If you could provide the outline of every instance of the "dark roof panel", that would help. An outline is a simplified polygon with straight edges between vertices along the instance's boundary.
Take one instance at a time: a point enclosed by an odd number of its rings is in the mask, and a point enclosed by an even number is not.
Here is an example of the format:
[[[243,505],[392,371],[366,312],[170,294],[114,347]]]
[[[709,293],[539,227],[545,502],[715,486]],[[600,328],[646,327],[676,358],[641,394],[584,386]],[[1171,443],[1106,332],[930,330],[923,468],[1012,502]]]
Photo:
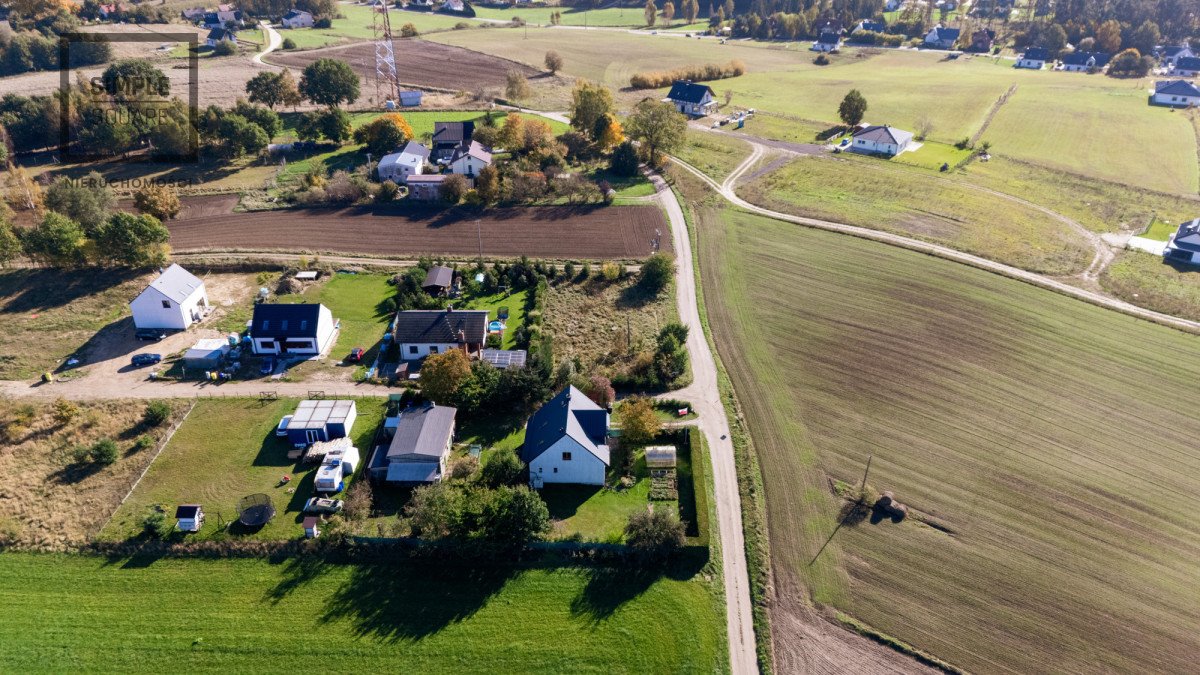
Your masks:
[[[699,104],[704,100],[705,94],[714,95],[712,90],[709,86],[689,81],[677,80],[673,84],[667,98],[688,103]]]
[[[322,304],[275,304],[261,303],[254,306],[251,333],[254,337],[317,337],[317,330]]]
[[[408,310],[399,312],[396,317],[395,340],[398,344],[408,343],[431,344],[480,344],[485,341],[489,312],[481,310]],[[460,330],[465,339],[460,341]]]

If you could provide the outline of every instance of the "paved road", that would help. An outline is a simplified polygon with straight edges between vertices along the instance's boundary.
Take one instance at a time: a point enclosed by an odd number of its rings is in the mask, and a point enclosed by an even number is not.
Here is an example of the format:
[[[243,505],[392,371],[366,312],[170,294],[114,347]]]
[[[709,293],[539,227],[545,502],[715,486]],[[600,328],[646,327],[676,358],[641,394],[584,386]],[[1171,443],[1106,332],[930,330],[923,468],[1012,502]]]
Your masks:
[[[905,248],[966,264],[1080,299],[1096,305],[1188,332],[1200,334],[1200,322],[1184,319],[1139,307],[1097,292],[1073,286],[1057,279],[1014,267],[944,246],[906,237],[901,235],[839,223],[781,213],[749,203],[737,196],[734,190],[737,180],[763,155],[764,147],[751,141],[752,153],[719,184],[698,169],[677,158],[673,158],[674,162],[700,179],[715,190],[729,202],[743,209],[760,215],[801,225],[855,236]]]
[[[680,319],[689,329],[687,343],[693,374],[693,384],[668,396],[690,401],[698,415],[697,425],[705,435],[710,450],[724,580],[731,670],[736,675],[758,673],[739,491],[730,432],[718,385],[716,365],[701,325],[696,289],[693,258],[684,215],[673,191],[665,189],[658,177],[654,175],[660,201],[667,213],[671,226],[676,259],[676,295]]]
[[[279,33],[265,21],[260,21],[259,26],[267,36],[268,42],[264,49],[253,57],[253,63],[260,65],[268,65],[263,62],[263,57],[279,48],[282,43],[282,39]]]

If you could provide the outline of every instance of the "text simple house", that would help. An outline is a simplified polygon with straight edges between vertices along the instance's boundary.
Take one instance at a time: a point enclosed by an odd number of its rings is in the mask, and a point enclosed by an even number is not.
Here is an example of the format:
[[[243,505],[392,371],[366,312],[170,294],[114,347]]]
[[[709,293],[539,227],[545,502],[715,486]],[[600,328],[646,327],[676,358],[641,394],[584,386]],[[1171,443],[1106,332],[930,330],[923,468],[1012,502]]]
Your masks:
[[[356,405],[353,400],[335,400],[324,399],[320,400],[301,400],[286,428],[288,441],[295,446],[304,446],[319,442],[325,442],[349,436],[357,416]]]
[[[593,485],[604,485],[607,469],[610,463],[610,453],[607,443],[609,414],[574,386],[568,386],[538,410],[528,421],[524,445],[521,449],[521,459],[528,465],[532,484],[559,483]]]
[[[890,127],[886,125],[870,125],[855,131],[852,135],[852,141],[850,149],[856,152],[894,156],[899,154],[907,148],[913,137],[912,133]]]
[[[924,37],[924,46],[928,48],[945,49],[952,49],[959,38],[961,33],[961,29],[945,27],[939,25],[931,29]]]
[[[1156,81],[1152,100],[1154,104],[1176,107],[1200,106],[1200,89],[1194,84],[1185,80]]]
[[[139,328],[149,328],[182,330],[201,319],[208,310],[208,300],[204,283],[196,277],[177,264],[172,264],[144,289],[130,304],[135,326]]]
[[[1016,62],[1015,67],[1020,68],[1041,70],[1049,59],[1048,50],[1038,47],[1029,47]]]
[[[1102,70],[1111,59],[1111,54],[1099,52],[1076,51],[1061,56],[1062,70],[1072,72],[1090,72]]]
[[[456,349],[464,351],[469,357],[478,356],[486,341],[488,318],[488,312],[483,310],[409,310],[398,312],[395,323],[394,340],[400,350],[400,358],[407,361],[419,360],[431,354],[443,353]]]
[[[492,152],[478,142],[473,140],[457,147],[450,156],[447,163],[451,172],[473,178],[481,169],[492,164]]]
[[[259,303],[254,309],[250,333],[254,353],[260,355],[297,355],[308,356],[321,354],[331,345],[335,331],[335,325],[330,310],[321,304],[277,304]]]
[[[714,92],[709,86],[685,80],[678,80],[673,83],[672,87],[664,101],[671,103],[677,111],[686,115],[697,116],[704,116],[716,112],[718,106]]]
[[[405,184],[410,176],[422,174],[430,153],[424,145],[410,140],[400,151],[386,155],[380,159],[377,169],[380,182],[390,180],[398,184]]]
[[[296,9],[292,9],[285,14],[282,18],[281,23],[284,28],[311,28],[314,24],[314,20],[313,16],[310,12]]]
[[[440,481],[447,471],[447,462],[450,455],[455,425],[456,408],[436,405],[432,403],[403,410],[393,425],[389,425],[392,434],[388,443],[377,447],[369,468],[372,479],[407,485],[427,484]]]

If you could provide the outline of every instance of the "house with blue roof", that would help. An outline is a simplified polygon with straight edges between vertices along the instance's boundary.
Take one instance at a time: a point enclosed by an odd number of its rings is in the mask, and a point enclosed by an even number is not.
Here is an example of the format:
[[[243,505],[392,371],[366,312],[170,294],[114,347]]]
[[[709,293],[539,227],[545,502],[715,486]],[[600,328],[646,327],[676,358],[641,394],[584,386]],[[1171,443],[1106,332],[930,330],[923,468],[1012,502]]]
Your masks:
[[[709,86],[685,80],[678,80],[673,83],[672,87],[664,101],[672,104],[678,112],[688,115],[700,117],[717,112],[718,105],[714,92]]]
[[[1151,99],[1153,104],[1175,107],[1191,107],[1200,106],[1200,87],[1186,80],[1179,79],[1177,80],[1157,81]]]
[[[1184,57],[1177,60],[1170,70],[1171,75],[1181,77],[1194,77],[1200,73],[1200,57]]]
[[[961,34],[961,29],[957,28],[952,28],[939,25],[931,29],[924,37],[924,47],[928,48],[943,49],[953,49]]]
[[[1029,47],[1016,62],[1015,67],[1020,68],[1042,70],[1050,57],[1047,49],[1039,47]]]
[[[1073,51],[1061,57],[1061,70],[1071,72],[1099,72],[1106,66],[1111,59],[1113,55],[1102,52]]]
[[[568,386],[538,410],[527,423],[525,441],[519,456],[529,466],[531,484],[535,486],[551,483],[604,486],[610,461],[610,451],[608,446],[609,414],[574,386]]]
[[[1200,218],[1182,223],[1176,233],[1171,236],[1163,252],[1164,258],[1169,261],[1193,264],[1200,264]]]
[[[820,33],[818,38],[810,48],[810,51],[826,52],[826,53],[838,50],[842,45],[842,39],[840,34],[830,31],[824,31]]]
[[[284,355],[315,356],[326,352],[332,345],[335,333],[335,323],[329,309],[320,304],[275,304],[261,303],[255,306],[250,330],[253,352],[259,355]]]

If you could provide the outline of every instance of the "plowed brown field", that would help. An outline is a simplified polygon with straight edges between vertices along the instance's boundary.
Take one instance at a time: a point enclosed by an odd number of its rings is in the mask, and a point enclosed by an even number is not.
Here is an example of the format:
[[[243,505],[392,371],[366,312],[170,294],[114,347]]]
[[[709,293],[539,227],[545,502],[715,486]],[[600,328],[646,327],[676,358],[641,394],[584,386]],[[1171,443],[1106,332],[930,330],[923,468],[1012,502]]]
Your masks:
[[[473,90],[479,87],[504,86],[507,71],[516,69],[529,77],[539,74],[536,70],[513,61],[457,47],[419,40],[401,39],[393,42],[400,83],[454,90]],[[373,43],[365,42],[352,45],[291,53],[275,52],[267,58],[269,62],[300,69],[321,58],[333,58],[348,63],[360,77],[368,79],[375,76],[375,48]],[[404,64],[419,64],[419,67],[408,67]]]
[[[281,250],[388,255],[447,254],[451,255],[522,256],[558,259],[636,259],[655,253],[658,241],[668,251],[671,245],[664,217],[656,206],[588,207],[547,206],[488,209],[484,211],[402,207],[383,209],[354,208],[290,210],[201,216],[168,222],[174,251],[232,250]]]

